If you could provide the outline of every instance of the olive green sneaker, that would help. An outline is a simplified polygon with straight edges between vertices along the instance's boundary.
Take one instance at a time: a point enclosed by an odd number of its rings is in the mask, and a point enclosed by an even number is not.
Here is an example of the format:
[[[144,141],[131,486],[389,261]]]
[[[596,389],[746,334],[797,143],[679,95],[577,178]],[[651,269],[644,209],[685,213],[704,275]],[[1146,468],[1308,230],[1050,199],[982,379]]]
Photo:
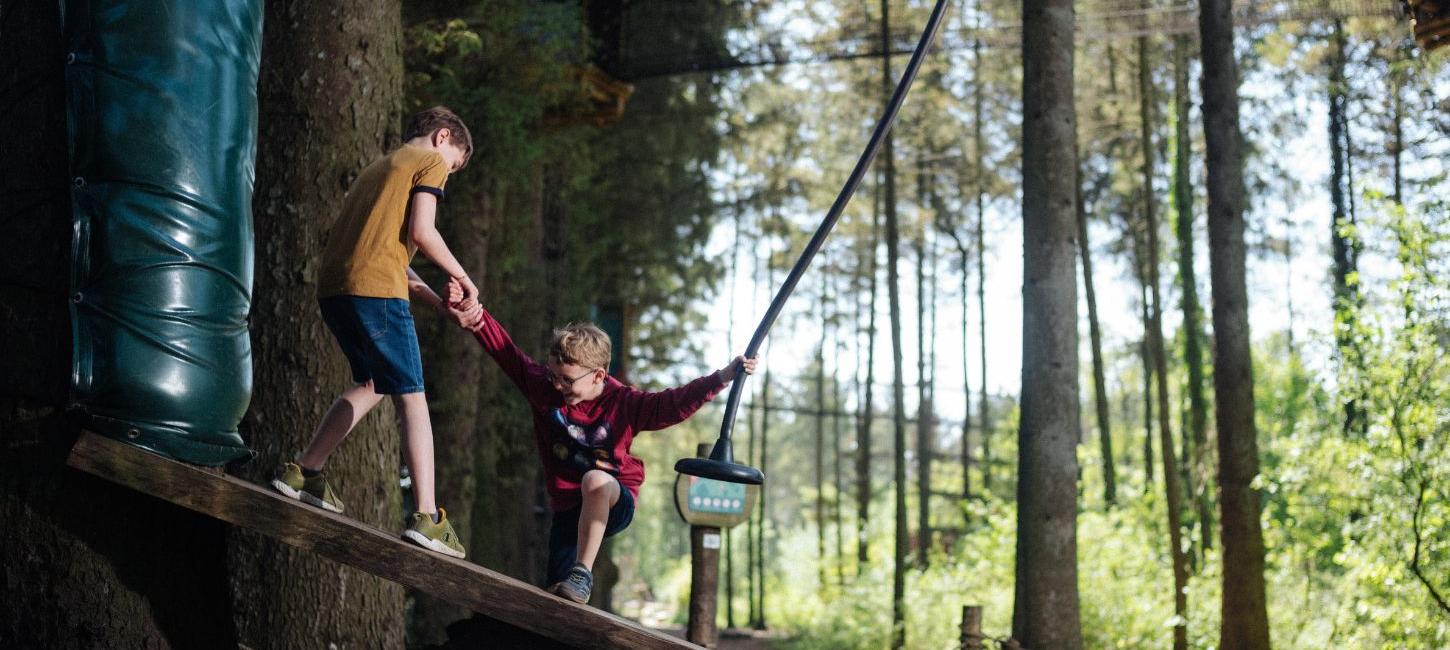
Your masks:
[[[411,528],[403,533],[403,537],[433,551],[456,558],[464,558],[465,552],[460,540],[447,518],[446,509],[439,508],[440,519],[439,523],[434,523],[430,514],[419,512],[413,512]]]
[[[321,474],[311,477],[305,477],[300,466],[296,463],[286,462],[271,483],[273,487],[286,496],[335,513],[342,513],[344,509],[343,504],[334,493],[327,481],[325,474]]]

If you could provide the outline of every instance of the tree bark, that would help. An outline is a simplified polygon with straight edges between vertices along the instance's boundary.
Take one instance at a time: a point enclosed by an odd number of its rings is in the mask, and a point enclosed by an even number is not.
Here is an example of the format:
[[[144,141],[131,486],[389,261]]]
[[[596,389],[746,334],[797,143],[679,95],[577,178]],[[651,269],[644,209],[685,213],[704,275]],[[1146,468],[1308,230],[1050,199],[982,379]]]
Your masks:
[[[928,566],[932,533],[930,524],[931,466],[934,449],[932,442],[932,406],[928,374],[927,327],[928,313],[927,302],[927,247],[926,242],[927,228],[923,225],[915,239],[917,304],[917,381],[918,395],[916,432],[917,488],[918,497],[917,510],[916,567],[922,570]],[[918,160],[918,177],[924,185],[925,174],[921,170],[922,163]],[[925,191],[919,191],[919,196],[924,197]]]
[[[1143,338],[1138,347],[1143,366],[1143,426],[1144,436],[1143,449],[1145,474],[1144,493],[1151,492],[1155,463],[1153,454],[1154,390],[1154,367],[1147,324],[1150,320],[1150,301],[1147,289],[1146,273],[1141,262],[1136,262],[1140,288],[1141,322],[1145,324]],[[1138,259],[1141,260],[1144,252],[1140,250]],[[1138,246],[1142,246],[1142,242],[1134,242]]]
[[[1233,23],[1230,0],[1205,0],[1200,11],[1200,38],[1203,62],[1202,88],[1207,164],[1208,215],[1212,293],[1212,314],[1215,337],[1214,376],[1218,437],[1223,583],[1219,648],[1256,650],[1269,648],[1269,632],[1264,583],[1264,549],[1260,520],[1260,496],[1251,483],[1259,471],[1245,273],[1243,146],[1238,117],[1238,77],[1233,47]]]
[[[1079,436],[1075,175],[1059,172],[1076,168],[1073,68],[1074,13],[1072,0],[1023,0],[1023,163],[1023,356],[1017,497],[1018,505],[1013,637],[1025,647],[1075,650],[1082,647],[1076,567],[1077,443]]]
[[[267,2],[259,96],[260,124],[254,215],[258,245],[252,323],[256,391],[244,426],[259,457],[243,472],[252,481],[266,481],[278,465],[301,449],[330,403],[350,382],[345,362],[321,323],[316,305],[314,264],[348,186],[361,168],[398,144],[402,89],[401,18],[398,2],[375,0],[340,7],[306,2]],[[233,608],[240,643],[253,648],[401,646],[404,642],[403,588],[320,559],[253,533],[234,531],[229,534]],[[402,527],[398,480],[400,436],[388,405],[366,418],[330,458],[329,476],[352,517],[390,530]]]
[[[753,627],[759,630],[767,629],[766,606],[766,574],[765,563],[766,551],[765,536],[769,515],[767,505],[768,490],[762,486],[757,508],[756,545],[755,553],[756,569],[757,609]],[[771,372],[768,368],[763,375],[761,393],[761,416],[759,468],[763,474],[768,466],[768,431],[769,425]],[[773,286],[773,273],[770,273],[771,279],[771,286]]]
[[[980,81],[982,68],[981,39],[980,35],[984,0],[978,0],[976,14],[976,36],[973,40],[973,80],[973,122],[974,187],[977,219],[975,225],[977,280],[977,296],[979,308],[979,325],[980,393],[978,402],[979,416],[978,430],[981,442],[980,470],[984,493],[990,493],[992,460],[990,452],[990,428],[987,374],[987,350],[985,284],[985,198],[983,116],[984,104]],[[963,419],[970,420],[969,413]]]
[[[1184,356],[1187,368],[1187,391],[1189,403],[1189,429],[1184,437],[1191,442],[1190,453],[1186,461],[1189,465],[1189,490],[1195,501],[1202,545],[1206,549],[1212,548],[1213,529],[1212,498],[1207,486],[1208,476],[1206,398],[1204,394],[1204,378],[1201,315],[1196,276],[1193,201],[1190,161],[1192,141],[1189,128],[1190,111],[1188,64],[1190,43],[1188,37],[1179,35],[1174,42],[1175,108],[1175,130],[1174,193],[1179,274],[1184,337]]]
[[[969,286],[970,253],[966,243],[953,227],[947,227],[946,232],[952,239],[960,259],[960,306],[962,311],[961,328],[961,336],[962,344],[961,355],[963,378],[963,416],[961,432],[961,447],[960,462],[963,475],[962,499],[967,500],[972,499],[972,486],[970,473],[973,462],[970,443],[970,434],[972,422],[971,397],[972,395],[967,351],[970,344],[968,323],[970,297]],[[962,514],[967,517],[965,507]]]
[[[1088,314],[1093,371],[1095,404],[1099,432],[1100,450],[1103,464],[1104,498],[1107,507],[1112,507],[1116,500],[1116,472],[1112,446],[1109,408],[1102,351],[1101,336],[1088,232],[1087,215],[1082,199],[1081,188],[1081,172],[1079,167],[1077,195],[1077,223],[1080,253],[1083,271],[1083,283]]]
[[[871,474],[872,428],[874,416],[874,354],[876,335],[877,264],[876,254],[879,243],[879,232],[884,195],[879,193],[874,203],[870,238],[862,267],[869,269],[867,312],[865,378],[857,430],[856,483],[857,520],[857,576],[861,574],[869,560],[869,542],[868,533],[871,492]],[[884,175],[878,175],[878,187],[885,187]]]
[[[816,406],[814,418],[814,460],[815,514],[817,533],[817,559],[818,583],[822,588],[826,583],[826,531],[828,519],[826,511],[825,486],[825,349],[827,336],[826,321],[823,299],[822,304],[822,333],[816,356],[817,373],[816,378]]]
[[[891,646],[894,650],[905,647],[905,571],[909,544],[908,533],[905,416],[902,336],[900,319],[899,262],[899,235],[896,207],[893,135],[888,131],[882,152],[885,183],[884,213],[887,256],[887,282],[893,357],[893,466],[895,513],[895,532],[893,570]],[[882,86],[883,99],[888,98],[892,90],[889,38],[889,2],[881,0]]]
[[[1330,192],[1332,211],[1330,235],[1333,264],[1333,303],[1336,314],[1335,333],[1337,353],[1342,379],[1359,374],[1360,355],[1354,336],[1351,309],[1359,300],[1357,284],[1350,281],[1357,270],[1357,248],[1353,236],[1345,231],[1356,226],[1352,203],[1352,181],[1349,124],[1347,115],[1348,83],[1345,75],[1346,59],[1346,44],[1341,21],[1335,19],[1331,36],[1332,48],[1328,84],[1329,117],[1328,124],[1331,158]],[[1360,402],[1355,382],[1342,380],[1340,390],[1344,417],[1343,432],[1348,435],[1364,435],[1367,431],[1367,420]]]
[[[1160,441],[1168,523],[1169,547],[1174,579],[1173,599],[1176,622],[1173,626],[1174,650],[1187,650],[1187,560],[1182,540],[1180,471],[1173,443],[1167,373],[1166,347],[1162,332],[1162,299],[1160,291],[1158,225],[1153,177],[1154,164],[1153,129],[1153,89],[1148,62],[1148,38],[1138,37],[1139,100],[1141,135],[1144,225],[1146,233],[1146,277],[1152,304],[1145,327],[1156,379]],[[1148,4],[1145,0],[1141,5],[1146,11]]]

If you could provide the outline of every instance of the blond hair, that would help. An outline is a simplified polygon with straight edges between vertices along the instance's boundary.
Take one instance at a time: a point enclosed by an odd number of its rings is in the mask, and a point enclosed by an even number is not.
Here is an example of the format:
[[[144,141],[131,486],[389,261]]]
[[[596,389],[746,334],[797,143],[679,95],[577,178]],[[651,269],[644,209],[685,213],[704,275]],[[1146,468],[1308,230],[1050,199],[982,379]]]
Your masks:
[[[612,346],[609,336],[601,329],[592,323],[584,322],[575,322],[554,330],[549,353],[549,359],[560,364],[574,365],[591,369],[598,368],[607,369],[611,359]]]

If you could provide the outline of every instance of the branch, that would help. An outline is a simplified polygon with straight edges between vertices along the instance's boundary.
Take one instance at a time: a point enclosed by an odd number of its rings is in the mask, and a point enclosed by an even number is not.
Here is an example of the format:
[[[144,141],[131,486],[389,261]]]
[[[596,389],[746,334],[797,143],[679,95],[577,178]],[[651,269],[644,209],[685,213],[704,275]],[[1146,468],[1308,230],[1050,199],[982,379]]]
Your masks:
[[[1420,532],[1420,521],[1425,489],[1423,479],[1419,484],[1415,509],[1412,520],[1412,526],[1415,539],[1414,551],[1410,565],[1410,569],[1426,588],[1439,606],[1446,614],[1450,616],[1450,606],[1434,586],[1421,571],[1419,567],[1420,552],[1422,540]]]

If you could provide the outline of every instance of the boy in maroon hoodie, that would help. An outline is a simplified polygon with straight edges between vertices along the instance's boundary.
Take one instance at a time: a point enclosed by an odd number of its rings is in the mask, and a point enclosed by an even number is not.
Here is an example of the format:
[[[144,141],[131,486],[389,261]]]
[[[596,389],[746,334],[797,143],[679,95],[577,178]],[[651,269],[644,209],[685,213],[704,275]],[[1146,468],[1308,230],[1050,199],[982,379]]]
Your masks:
[[[686,420],[733,380],[739,367],[753,374],[757,360],[737,357],[732,364],[680,387],[650,393],[625,385],[607,374],[612,345],[606,333],[590,323],[574,323],[554,331],[546,365],[539,363],[514,344],[507,332],[487,311],[467,303],[457,307],[472,314],[483,312],[473,331],[479,342],[526,398],[533,415],[535,437],[554,514],[550,533],[548,575],[549,591],[579,603],[587,603],[592,589],[592,566],[603,539],[623,531],[631,522],[640,485],[644,482],[644,463],[629,453],[636,432],[663,429]],[[450,301],[456,303],[463,297],[461,288],[450,285]]]

